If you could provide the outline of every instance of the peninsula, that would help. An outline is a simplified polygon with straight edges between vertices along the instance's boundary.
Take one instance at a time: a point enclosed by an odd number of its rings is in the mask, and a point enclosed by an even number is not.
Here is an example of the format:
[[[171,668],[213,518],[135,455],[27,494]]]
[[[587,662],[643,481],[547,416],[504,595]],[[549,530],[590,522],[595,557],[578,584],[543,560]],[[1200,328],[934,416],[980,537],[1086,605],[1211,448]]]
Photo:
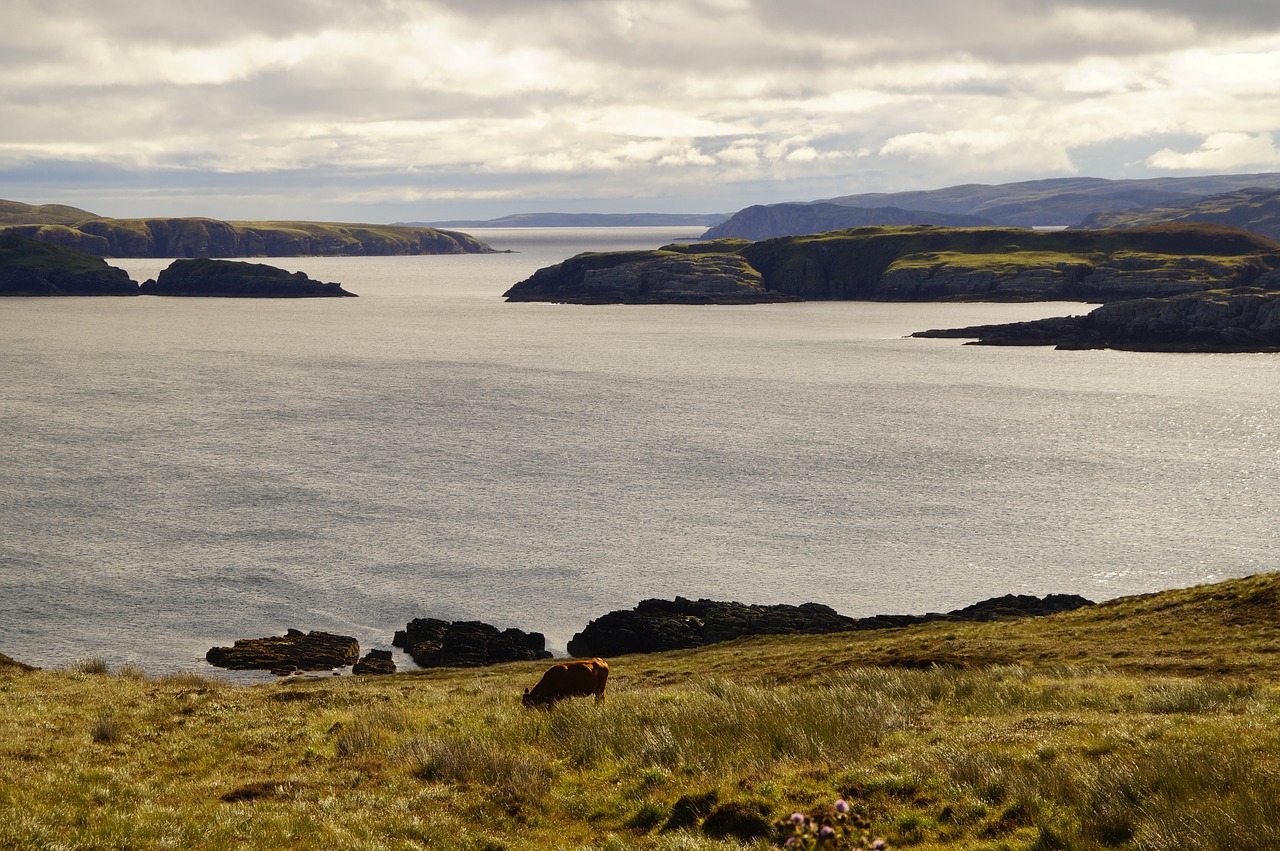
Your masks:
[[[36,206],[0,200],[0,231],[72,248],[95,256],[141,258],[351,256],[493,253],[491,246],[464,233],[428,227],[295,221],[224,221],[208,218],[142,218],[120,219],[97,216],[77,208],[54,205]]]
[[[1206,224],[1170,224],[1124,230],[1080,230],[1047,232],[1013,228],[865,227],[752,242],[730,239],[690,244],[673,244],[654,251],[583,254],[542,270],[506,291],[507,300],[577,303],[734,303],[809,300],[1028,302],[1058,300],[1100,303],[1246,286],[1280,290],[1280,243],[1238,229]]]

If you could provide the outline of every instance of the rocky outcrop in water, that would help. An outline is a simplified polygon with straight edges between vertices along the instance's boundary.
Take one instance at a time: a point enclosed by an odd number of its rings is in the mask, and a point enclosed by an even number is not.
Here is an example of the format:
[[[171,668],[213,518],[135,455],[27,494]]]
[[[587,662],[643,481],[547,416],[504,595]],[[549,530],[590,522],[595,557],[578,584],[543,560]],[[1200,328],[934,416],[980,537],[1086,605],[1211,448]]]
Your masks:
[[[515,661],[528,661],[550,658],[552,654],[545,649],[545,636],[540,633],[526,633],[517,629],[500,630],[492,625],[476,621],[449,622],[431,618],[418,618],[409,622],[405,630],[396,631],[392,645],[403,648],[420,667],[477,667]]]
[[[139,290],[142,295],[212,297],[279,298],[325,297],[355,297],[353,293],[343,290],[340,284],[315,281],[302,272],[291,273],[269,265],[225,260],[192,259],[176,260],[160,273],[157,279],[144,282]]]
[[[236,670],[267,670],[278,675],[286,675],[298,671],[328,670],[354,664],[359,658],[359,644],[356,638],[317,631],[306,633],[290,628],[285,635],[235,641],[232,647],[213,647],[206,654],[206,659],[211,665]]]
[[[1005,595],[947,613],[931,613],[923,615],[883,615],[864,618],[846,617],[826,606],[814,603],[798,605],[755,605],[678,597],[671,601],[653,599],[640,602],[633,610],[615,610],[591,622],[567,644],[569,655],[582,658],[687,649],[753,635],[812,634],[902,627],[939,620],[980,621],[1047,615],[1093,604],[1078,595],[1049,595],[1044,597]]]
[[[744,259],[736,254],[716,253],[697,254],[662,250],[646,252],[625,252],[579,255],[554,266],[545,268],[505,292],[508,301],[547,301],[582,304],[745,304],[796,300],[791,297],[765,289],[759,273]]]
[[[0,235],[0,296],[137,296],[140,288],[123,270],[110,266],[100,258],[90,256],[72,249],[6,233]]]
[[[370,650],[365,656],[355,663],[352,670],[352,674],[396,674],[396,667],[391,651],[383,650]]]
[[[1280,352],[1280,292],[1251,288],[1191,293],[1165,299],[1140,299],[1106,304],[1085,315],[1025,322],[917,332],[914,337],[971,339],[978,345],[1029,346],[1049,345],[1062,349],[1111,349],[1164,352]]]

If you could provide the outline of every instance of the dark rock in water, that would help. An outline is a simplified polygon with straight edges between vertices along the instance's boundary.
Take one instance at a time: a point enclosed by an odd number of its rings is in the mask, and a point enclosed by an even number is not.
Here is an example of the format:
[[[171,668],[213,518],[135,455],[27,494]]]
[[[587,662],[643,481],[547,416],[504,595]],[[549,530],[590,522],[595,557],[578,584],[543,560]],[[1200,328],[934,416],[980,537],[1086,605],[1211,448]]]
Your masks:
[[[26,238],[15,234],[0,234],[0,296],[137,296],[140,288],[123,270],[111,266],[101,259],[70,248]]]
[[[356,638],[317,631],[306,633],[290,628],[286,635],[237,640],[232,647],[214,647],[207,652],[206,659],[210,664],[229,669],[242,670],[259,669],[282,675],[300,671],[326,670],[351,665],[359,659],[359,644]]]
[[[643,601],[633,610],[611,612],[591,622],[568,643],[568,652],[575,657],[610,656],[691,648],[750,635],[836,632],[854,629],[856,621],[820,604],[809,603],[798,606],[784,605],[751,605],[702,599],[696,602],[678,596],[672,601],[651,599]]]
[[[1004,324],[918,332],[912,337],[971,338],[980,345],[1027,346],[1051,345],[1061,349],[1115,349],[1133,351],[1182,352],[1280,352],[1280,292],[1256,287],[1240,287],[1231,289],[1206,291],[1157,299],[1147,298],[1104,304],[1086,315]],[[1269,288],[1280,284],[1280,271],[1273,271],[1258,280]]]
[[[1079,595],[1049,595],[1044,597],[1005,595],[950,612],[919,615],[881,615],[863,618],[844,617],[825,605],[810,603],[799,605],[755,605],[707,600],[692,601],[678,596],[674,601],[644,600],[635,609],[610,612],[591,622],[567,644],[572,657],[601,657],[692,648],[753,635],[820,633],[904,627],[938,620],[983,621],[1053,614],[1093,604]]]
[[[140,294],[173,296],[287,298],[310,297],[355,297],[354,293],[343,290],[340,284],[315,281],[302,272],[292,273],[269,265],[203,258],[175,261],[162,271],[156,280],[143,282]]]
[[[15,660],[0,652],[0,672],[12,671],[29,672],[39,670],[38,668]]]
[[[356,662],[352,669],[352,674],[396,674],[396,666],[392,657],[392,652],[385,650],[370,650],[365,657]]]
[[[418,618],[408,623],[406,629],[395,633],[393,645],[404,649],[420,667],[476,667],[515,661],[527,661],[550,658],[552,654],[545,649],[545,637],[540,633],[526,633],[517,629],[500,630],[496,627],[477,621],[449,622],[431,618]]]

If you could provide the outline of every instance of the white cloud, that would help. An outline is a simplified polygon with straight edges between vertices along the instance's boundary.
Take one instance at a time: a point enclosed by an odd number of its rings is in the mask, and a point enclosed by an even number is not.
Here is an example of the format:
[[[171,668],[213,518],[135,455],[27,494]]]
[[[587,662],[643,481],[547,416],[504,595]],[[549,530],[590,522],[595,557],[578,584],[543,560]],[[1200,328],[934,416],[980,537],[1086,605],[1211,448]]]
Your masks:
[[[64,167],[68,161],[123,173],[186,175],[198,185],[206,174],[238,176],[262,189],[252,197],[296,198],[302,218],[308,205],[335,199],[471,199],[498,203],[528,190],[548,198],[633,198],[642,190],[700,209],[848,193],[1075,173],[1077,152],[1122,141],[1128,154],[1101,176],[1276,165],[1274,134],[1280,128],[1280,5],[1249,0],[1223,0],[1210,6],[1188,0],[921,0],[917,2],[802,0],[230,0],[202,6],[202,27],[188,27],[164,0],[6,0],[0,11],[0,128],[0,174],[69,203],[94,189]],[[1169,150],[1170,138],[1206,138],[1200,150]],[[151,199],[144,185],[120,196],[123,206]],[[314,175],[281,188],[273,175]],[[121,206],[117,215],[149,212]]]
[[[1156,168],[1174,170],[1213,170],[1232,171],[1251,167],[1266,168],[1280,166],[1280,150],[1276,146],[1274,138],[1270,133],[1221,132],[1209,135],[1198,150],[1187,152],[1178,152],[1168,148],[1162,149],[1148,158],[1147,163]]]

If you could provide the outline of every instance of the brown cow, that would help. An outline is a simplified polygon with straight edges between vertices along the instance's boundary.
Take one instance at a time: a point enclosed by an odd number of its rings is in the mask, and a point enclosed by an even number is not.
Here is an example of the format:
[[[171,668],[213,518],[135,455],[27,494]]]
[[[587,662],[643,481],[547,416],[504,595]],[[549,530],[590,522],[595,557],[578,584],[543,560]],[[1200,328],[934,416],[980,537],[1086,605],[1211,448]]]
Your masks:
[[[578,661],[557,664],[548,669],[534,689],[525,689],[522,701],[525,707],[551,707],[558,701],[570,697],[594,695],[597,703],[603,702],[609,670],[609,665],[600,658]]]

